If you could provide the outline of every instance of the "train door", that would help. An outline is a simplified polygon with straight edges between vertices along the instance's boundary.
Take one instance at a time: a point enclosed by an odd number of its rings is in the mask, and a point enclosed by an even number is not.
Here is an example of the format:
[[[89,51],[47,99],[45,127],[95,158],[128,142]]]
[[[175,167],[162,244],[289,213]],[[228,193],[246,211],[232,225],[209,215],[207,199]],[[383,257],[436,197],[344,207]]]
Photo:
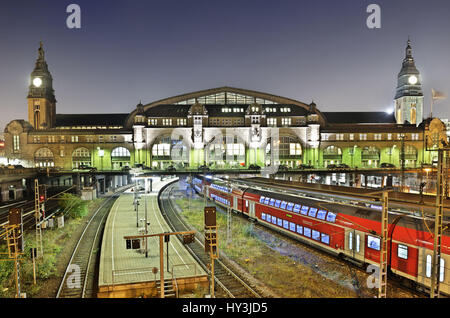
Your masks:
[[[255,216],[255,203],[250,201],[251,202],[247,201],[249,205],[249,217],[253,218],[257,218]]]
[[[363,232],[352,229],[347,229],[346,231],[345,242],[345,249],[347,253],[347,255],[356,260],[363,262],[365,261],[364,253],[365,243],[364,245],[365,239],[364,234]]]
[[[233,198],[233,209],[236,211],[238,211],[238,199],[235,195]]]
[[[423,248],[419,248],[419,254],[418,275],[417,279],[418,283],[423,285],[429,287],[431,286],[432,264],[433,251],[428,249]],[[440,261],[439,274],[438,274],[440,282],[440,292],[448,294],[450,293],[450,289],[449,285],[450,279],[450,272],[448,269],[448,265],[450,261],[450,257],[442,252]]]

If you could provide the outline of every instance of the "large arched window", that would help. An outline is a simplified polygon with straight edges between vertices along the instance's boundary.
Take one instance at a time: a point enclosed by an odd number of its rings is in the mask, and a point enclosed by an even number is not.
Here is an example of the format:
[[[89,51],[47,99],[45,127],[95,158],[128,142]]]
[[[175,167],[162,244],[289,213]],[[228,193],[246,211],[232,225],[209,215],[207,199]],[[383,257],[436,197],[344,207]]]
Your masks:
[[[342,163],[342,152],[341,148],[331,145],[324,149],[323,157],[324,159],[324,166],[326,167],[329,165],[334,164],[338,164]]]
[[[414,146],[410,145],[406,145],[404,149],[405,153],[404,152],[405,166],[408,167],[415,167],[417,163],[417,156],[418,152],[416,148]]]
[[[54,165],[54,156],[52,151],[48,148],[44,147],[39,149],[35,152],[34,158],[36,167],[53,167]]]
[[[281,135],[278,140],[274,140],[270,137],[267,141],[266,148],[266,165],[279,164],[283,164],[295,168],[302,163],[302,147],[300,141],[297,137],[293,136],[285,135]],[[277,156],[277,147],[278,149],[278,159]],[[276,150],[273,153],[272,150]]]
[[[122,147],[118,147],[114,149],[113,149],[111,153],[111,157],[112,165],[113,170],[119,170],[126,166],[130,166],[131,157],[131,153],[130,152],[127,148]]]
[[[127,149],[123,147],[119,147],[114,149],[113,150],[111,154],[112,157],[125,158],[130,158],[131,156],[130,151]]]
[[[207,157],[205,161],[210,165],[215,168],[236,168],[245,166],[245,161],[246,148],[244,140],[238,136],[223,136],[221,140],[217,137],[214,142],[209,145],[208,148]]]
[[[189,152],[187,147],[182,139],[175,140],[169,135],[165,135],[156,139],[152,147],[152,163],[153,167],[163,169],[170,165],[174,165],[178,169],[186,168],[189,164]]]
[[[89,150],[87,148],[81,147],[82,148],[78,148],[73,152],[72,157],[72,166],[73,168],[77,168],[82,165],[89,166],[91,166],[92,162],[91,161],[91,154]]]
[[[372,146],[363,148],[361,155],[362,163],[363,167],[375,168],[379,166],[380,156],[380,152],[378,148]]]

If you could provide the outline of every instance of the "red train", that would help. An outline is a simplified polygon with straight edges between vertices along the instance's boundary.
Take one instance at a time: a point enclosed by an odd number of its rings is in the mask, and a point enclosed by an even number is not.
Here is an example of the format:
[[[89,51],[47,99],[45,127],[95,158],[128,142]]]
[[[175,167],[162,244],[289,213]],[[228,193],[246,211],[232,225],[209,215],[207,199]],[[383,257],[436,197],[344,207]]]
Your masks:
[[[261,190],[251,186],[247,188],[233,186],[231,192],[227,182],[200,177],[195,177],[193,181],[196,191],[203,195],[205,191],[209,199],[213,200],[219,205],[232,208],[236,212],[242,213],[263,225],[327,252],[361,264],[378,264],[380,257],[380,234],[381,230],[380,213],[376,206],[369,207],[346,205],[340,205],[272,190]],[[430,289],[431,281],[433,246],[433,235],[434,225],[428,228],[422,217],[397,213],[389,211],[389,217],[388,266],[392,272],[414,286]],[[450,295],[450,230],[447,223],[443,234],[441,259],[439,271],[440,289],[441,293]]]

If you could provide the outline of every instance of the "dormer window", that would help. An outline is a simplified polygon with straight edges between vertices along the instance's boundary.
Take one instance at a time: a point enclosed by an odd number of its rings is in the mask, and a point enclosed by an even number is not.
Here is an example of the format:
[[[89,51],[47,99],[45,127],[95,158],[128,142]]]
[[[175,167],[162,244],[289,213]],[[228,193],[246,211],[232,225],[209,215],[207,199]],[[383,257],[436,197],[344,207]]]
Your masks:
[[[202,117],[200,116],[194,116],[194,125],[202,125]]]

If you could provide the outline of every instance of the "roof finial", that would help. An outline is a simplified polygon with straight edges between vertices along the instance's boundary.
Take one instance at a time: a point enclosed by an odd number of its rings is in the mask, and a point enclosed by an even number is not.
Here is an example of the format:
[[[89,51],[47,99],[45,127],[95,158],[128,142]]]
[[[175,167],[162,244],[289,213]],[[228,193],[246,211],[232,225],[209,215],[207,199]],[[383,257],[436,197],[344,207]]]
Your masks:
[[[38,51],[39,53],[39,58],[40,60],[44,60],[45,56],[45,53],[43,47],[43,43],[44,42],[40,41],[40,47]]]

